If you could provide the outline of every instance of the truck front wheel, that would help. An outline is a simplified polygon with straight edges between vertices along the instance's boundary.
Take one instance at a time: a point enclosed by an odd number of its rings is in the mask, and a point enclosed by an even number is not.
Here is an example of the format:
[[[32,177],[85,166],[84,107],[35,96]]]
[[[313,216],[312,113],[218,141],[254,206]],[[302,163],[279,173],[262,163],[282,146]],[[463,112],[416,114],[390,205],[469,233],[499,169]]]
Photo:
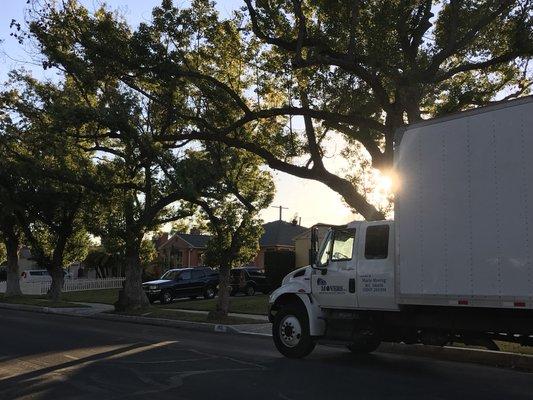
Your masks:
[[[298,305],[291,304],[284,307],[278,311],[274,318],[272,329],[274,342],[276,347],[280,353],[289,358],[302,358],[311,353],[315,346],[315,343],[310,336],[308,318],[306,310],[302,307]]]

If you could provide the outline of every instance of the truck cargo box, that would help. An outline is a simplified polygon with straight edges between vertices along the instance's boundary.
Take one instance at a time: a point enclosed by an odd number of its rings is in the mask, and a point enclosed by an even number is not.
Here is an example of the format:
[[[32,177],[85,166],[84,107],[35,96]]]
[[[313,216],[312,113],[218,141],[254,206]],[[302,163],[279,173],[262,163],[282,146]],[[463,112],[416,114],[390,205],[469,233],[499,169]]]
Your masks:
[[[533,96],[411,125],[396,135],[395,165],[399,180],[395,209],[396,231],[396,293],[399,304],[443,305],[487,307],[533,308]]]

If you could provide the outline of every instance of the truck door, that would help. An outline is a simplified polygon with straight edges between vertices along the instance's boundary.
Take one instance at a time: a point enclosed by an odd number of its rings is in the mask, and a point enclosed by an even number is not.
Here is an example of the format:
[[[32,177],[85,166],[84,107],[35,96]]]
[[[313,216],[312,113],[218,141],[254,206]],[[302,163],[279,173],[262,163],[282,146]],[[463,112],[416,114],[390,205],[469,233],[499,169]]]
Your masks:
[[[361,227],[360,232],[360,237],[357,254],[358,254],[357,269],[357,287],[358,307],[372,309],[397,309],[394,294],[394,235],[392,231],[393,227],[390,222],[376,222]]]
[[[319,305],[324,308],[352,308],[356,307],[356,267],[354,253],[356,238],[356,230],[344,228],[330,231],[320,252],[318,258],[320,264],[326,267],[321,270],[315,269],[311,279],[312,292]]]

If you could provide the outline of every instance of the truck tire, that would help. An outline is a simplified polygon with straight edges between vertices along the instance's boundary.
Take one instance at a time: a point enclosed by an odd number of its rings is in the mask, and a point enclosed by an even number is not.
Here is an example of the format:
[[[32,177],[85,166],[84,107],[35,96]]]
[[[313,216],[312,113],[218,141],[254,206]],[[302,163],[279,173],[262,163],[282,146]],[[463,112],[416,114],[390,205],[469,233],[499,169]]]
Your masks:
[[[363,339],[356,341],[346,347],[354,354],[366,354],[370,353],[374,351],[378,348],[382,341],[377,337],[368,337],[370,338]]]
[[[297,304],[289,304],[278,311],[274,318],[272,329],[274,344],[280,353],[289,358],[303,358],[312,352],[316,344],[310,336],[308,318],[306,310],[301,306]]]
[[[160,296],[160,303],[163,304],[167,304],[172,302],[173,298],[171,292],[167,290],[166,290],[162,292]]]

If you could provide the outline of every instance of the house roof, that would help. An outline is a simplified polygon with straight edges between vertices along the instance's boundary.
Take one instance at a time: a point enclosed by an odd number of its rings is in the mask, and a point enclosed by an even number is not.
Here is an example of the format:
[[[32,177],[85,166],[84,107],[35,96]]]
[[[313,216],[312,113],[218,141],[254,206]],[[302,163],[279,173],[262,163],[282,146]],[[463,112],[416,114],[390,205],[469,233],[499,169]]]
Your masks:
[[[193,248],[203,248],[207,247],[207,243],[211,237],[210,235],[200,234],[189,234],[179,233],[175,235],[179,236],[182,240],[183,240],[190,244]]]
[[[165,248],[171,244],[175,241],[177,237],[184,241],[193,248],[197,248],[201,249],[207,247],[207,243],[211,236],[203,234],[194,234],[176,233],[165,242],[159,246],[159,249]]]
[[[263,225],[264,231],[259,243],[261,247],[278,246],[294,246],[293,238],[309,229],[304,227],[280,220],[276,221],[270,222]]]
[[[309,229],[304,227],[287,222],[279,220],[263,224],[264,232],[259,241],[260,247],[288,246],[293,247],[294,245],[294,238]],[[160,248],[164,248],[171,244],[175,239],[177,237],[188,243],[192,248],[197,248],[202,249],[207,247],[207,243],[211,236],[203,234],[193,234],[177,233],[160,246]]]

